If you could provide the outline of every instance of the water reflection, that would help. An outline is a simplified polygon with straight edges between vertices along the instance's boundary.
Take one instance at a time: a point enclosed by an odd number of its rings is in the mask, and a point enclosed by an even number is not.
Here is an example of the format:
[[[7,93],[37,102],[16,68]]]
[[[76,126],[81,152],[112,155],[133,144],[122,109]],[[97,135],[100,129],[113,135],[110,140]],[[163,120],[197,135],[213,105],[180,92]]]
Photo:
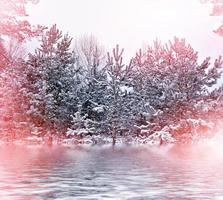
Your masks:
[[[20,200],[61,199],[148,199],[223,199],[223,172],[222,168],[223,160],[223,153],[209,146],[177,146],[157,148],[135,147],[118,147],[114,148],[108,147],[75,147],[51,146],[33,146],[11,145],[2,145],[0,148],[0,199]]]

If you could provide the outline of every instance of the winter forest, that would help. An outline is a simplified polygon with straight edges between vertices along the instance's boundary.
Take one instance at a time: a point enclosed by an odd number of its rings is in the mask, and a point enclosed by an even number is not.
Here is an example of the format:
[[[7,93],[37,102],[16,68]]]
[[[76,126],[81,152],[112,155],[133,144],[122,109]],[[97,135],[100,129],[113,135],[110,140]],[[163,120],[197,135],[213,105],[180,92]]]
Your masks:
[[[214,58],[208,57],[202,61],[199,57],[199,53],[184,38],[174,37],[164,43],[157,38],[145,47],[135,51],[135,55],[131,58],[125,57],[125,49],[118,44],[112,49],[106,49],[94,35],[85,35],[77,39],[72,35],[61,30],[55,24],[50,27],[46,27],[42,25],[31,24],[27,19],[26,6],[31,3],[38,4],[33,0],[0,0],[0,135],[1,140],[7,142],[19,140],[38,142],[61,142],[68,141],[76,144],[81,143],[117,143],[115,142],[156,144],[169,143],[189,143],[212,138],[217,134],[221,134],[223,114],[223,87],[219,83],[222,79],[223,60],[221,56]],[[213,0],[202,2],[212,4],[213,11],[210,15],[219,16],[223,14],[222,1]],[[33,53],[25,46],[32,40],[38,41],[38,46]],[[223,34],[223,25],[213,31],[221,37]]]

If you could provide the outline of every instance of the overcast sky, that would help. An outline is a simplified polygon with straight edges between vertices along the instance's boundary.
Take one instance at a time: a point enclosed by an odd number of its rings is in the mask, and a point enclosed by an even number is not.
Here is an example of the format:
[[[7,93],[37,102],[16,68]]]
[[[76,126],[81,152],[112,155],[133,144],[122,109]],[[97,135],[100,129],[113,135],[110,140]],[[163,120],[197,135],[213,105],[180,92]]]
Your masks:
[[[185,38],[199,53],[203,57],[210,56],[214,57],[223,53],[223,39],[212,32],[219,20],[214,17],[209,16],[211,11],[210,6],[202,4],[197,0],[40,0],[39,4],[28,7],[28,13],[32,22],[50,26],[55,23],[64,33],[68,32],[75,38],[83,34],[94,34],[107,48],[111,48],[117,43],[125,48],[125,53],[129,56],[134,55],[136,50],[146,43],[151,44],[153,40],[157,38],[164,42],[176,36]]]

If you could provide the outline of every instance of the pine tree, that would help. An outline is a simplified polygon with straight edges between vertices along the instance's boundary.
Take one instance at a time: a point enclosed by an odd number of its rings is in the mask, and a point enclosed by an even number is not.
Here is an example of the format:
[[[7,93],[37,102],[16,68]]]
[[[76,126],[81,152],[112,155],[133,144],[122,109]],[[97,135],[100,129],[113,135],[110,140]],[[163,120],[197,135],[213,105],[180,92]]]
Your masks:
[[[120,50],[118,45],[115,46],[117,47],[113,49],[112,56],[108,53],[107,67],[108,81],[108,93],[106,97],[107,99],[107,106],[108,108],[107,119],[106,123],[110,125],[110,132],[112,133],[113,143],[117,142],[116,141],[117,133],[121,134],[127,132],[132,129],[132,108],[133,110],[132,101],[132,93],[134,93],[133,88],[131,84],[132,66],[132,59],[128,65],[123,64],[123,59],[122,54],[123,56],[124,49]]]
[[[26,93],[30,103],[28,113],[36,126],[46,129],[58,130],[63,131],[71,119],[70,115],[75,109],[75,102],[78,97],[72,97],[70,94],[75,86],[75,78],[74,74],[75,70],[74,65],[76,61],[74,56],[70,49],[69,50],[72,39],[67,35],[63,36],[61,30],[60,32],[57,28],[55,24],[45,34],[42,39],[42,43],[39,49],[35,53],[34,55],[30,55],[27,64],[27,71],[26,73],[28,82],[26,88],[27,89]]]
[[[141,106],[149,105],[152,108],[147,115],[145,121],[149,121],[151,126],[149,128],[153,133],[160,130],[166,126],[174,125],[172,127],[180,126],[180,123],[187,124],[187,128],[185,130],[173,131],[176,135],[188,132],[188,136],[192,121],[202,119],[202,112],[197,108],[197,104],[201,101],[207,99],[210,94],[208,87],[209,88],[216,84],[221,75],[222,62],[221,58],[217,59],[213,67],[210,67],[210,58],[205,59],[202,64],[198,64],[198,59],[197,52],[195,52],[191,46],[186,44],[185,40],[181,40],[176,37],[173,42],[163,45],[156,40],[153,47],[149,46],[147,51],[143,57],[138,54],[135,58],[135,62],[140,70],[138,72],[142,78],[140,80],[143,84],[139,83],[144,87],[139,87],[138,92],[143,95]],[[191,121],[188,119],[194,119]]]

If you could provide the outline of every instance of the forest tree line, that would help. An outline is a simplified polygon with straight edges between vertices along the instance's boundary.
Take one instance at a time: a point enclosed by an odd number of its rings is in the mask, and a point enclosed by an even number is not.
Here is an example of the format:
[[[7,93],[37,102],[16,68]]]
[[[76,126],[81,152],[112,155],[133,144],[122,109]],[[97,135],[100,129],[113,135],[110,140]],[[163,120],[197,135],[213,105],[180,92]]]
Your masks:
[[[48,29],[42,26],[33,27],[26,21],[13,21],[11,15],[26,16],[24,4],[28,2],[21,2],[17,0],[10,0],[18,8],[12,14],[4,13],[5,20],[1,22],[0,63],[1,67],[0,76],[0,122],[0,136],[13,139],[35,135],[42,137],[49,135],[66,138],[75,137],[80,139],[89,136],[95,136],[112,137],[114,143],[117,137],[148,138],[152,140],[160,139],[164,141],[186,141],[201,138],[211,137],[220,126],[222,118],[222,89],[217,83],[221,78],[223,62],[221,56],[213,62],[208,57],[202,62],[198,62],[198,54],[185,40],[176,37],[163,45],[158,39],[144,48],[137,51],[134,57],[130,59],[128,63],[124,63],[124,49],[117,44],[112,51],[107,53],[104,47],[92,36],[86,36],[76,40],[67,34],[63,34],[55,25]],[[41,41],[35,52],[24,56],[24,49],[20,46],[29,38],[37,38]]]

